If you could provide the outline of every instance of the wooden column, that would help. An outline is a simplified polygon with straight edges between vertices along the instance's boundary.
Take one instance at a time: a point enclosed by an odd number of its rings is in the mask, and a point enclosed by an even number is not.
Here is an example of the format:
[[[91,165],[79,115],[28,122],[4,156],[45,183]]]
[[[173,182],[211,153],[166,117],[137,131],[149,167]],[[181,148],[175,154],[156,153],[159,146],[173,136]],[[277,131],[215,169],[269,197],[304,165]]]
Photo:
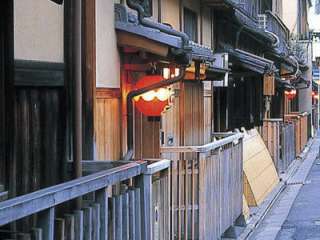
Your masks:
[[[82,84],[82,89],[83,97],[82,101],[83,119],[83,131],[82,135],[83,141],[83,159],[93,159],[94,157],[94,112],[95,107],[96,73],[96,31],[95,16],[96,18],[95,9],[96,5],[94,0],[84,0],[84,7],[83,11],[84,27],[83,37],[84,41],[82,45],[84,50],[84,64]]]

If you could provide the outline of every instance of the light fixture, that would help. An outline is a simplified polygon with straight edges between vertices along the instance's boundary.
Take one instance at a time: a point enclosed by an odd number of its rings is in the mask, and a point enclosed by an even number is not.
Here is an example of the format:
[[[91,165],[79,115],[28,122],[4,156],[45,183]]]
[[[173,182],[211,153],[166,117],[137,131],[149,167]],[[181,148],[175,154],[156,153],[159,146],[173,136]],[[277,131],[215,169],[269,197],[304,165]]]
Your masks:
[[[163,68],[163,78],[167,80],[168,79],[173,78],[179,76],[180,72],[180,69],[175,67],[165,67],[167,68]]]
[[[147,116],[152,116],[156,117],[160,116],[163,111],[169,106],[171,96],[173,95],[172,91],[168,87],[158,88],[160,89],[151,90],[134,98],[136,108],[142,113]],[[141,89],[162,81],[164,80],[164,77],[159,75],[147,75],[138,80],[135,86],[136,89]]]

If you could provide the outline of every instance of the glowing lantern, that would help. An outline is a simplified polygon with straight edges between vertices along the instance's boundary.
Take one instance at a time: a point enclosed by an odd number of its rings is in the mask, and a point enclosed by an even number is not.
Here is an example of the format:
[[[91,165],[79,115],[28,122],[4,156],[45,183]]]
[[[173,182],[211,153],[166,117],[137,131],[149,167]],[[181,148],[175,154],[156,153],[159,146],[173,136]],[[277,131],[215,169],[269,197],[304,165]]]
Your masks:
[[[290,101],[291,99],[292,101],[293,97],[294,99],[297,93],[295,89],[294,89],[290,91],[285,91],[285,95],[287,96]]]
[[[313,91],[312,92],[312,97],[317,100],[319,99],[319,96],[317,92]]]
[[[179,76],[180,72],[180,69],[178,68],[171,67],[169,68],[163,68],[163,77],[164,79],[168,79],[173,78]]]
[[[156,117],[161,115],[161,114],[166,108],[169,104],[169,102],[171,95],[171,91],[167,88],[160,88],[158,89],[152,90],[145,93],[134,98],[136,108],[142,113],[147,116],[152,116]],[[135,86],[136,89],[141,89],[149,86],[158,82],[160,82],[164,80],[164,76],[154,75],[148,75],[150,76],[145,76],[138,80],[138,81]]]

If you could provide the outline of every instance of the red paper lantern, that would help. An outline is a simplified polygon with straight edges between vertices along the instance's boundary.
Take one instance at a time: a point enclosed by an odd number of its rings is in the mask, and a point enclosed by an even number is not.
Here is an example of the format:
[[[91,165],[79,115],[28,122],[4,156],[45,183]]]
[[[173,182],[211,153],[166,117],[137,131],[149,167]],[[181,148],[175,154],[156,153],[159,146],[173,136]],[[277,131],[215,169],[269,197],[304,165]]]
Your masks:
[[[161,114],[169,104],[170,94],[171,94],[169,89],[167,88],[161,88],[153,90],[152,90],[145,93],[134,98],[136,108],[142,113],[147,116],[151,116],[156,117],[160,116]],[[135,89],[141,89],[156,83],[164,80],[164,77],[159,75],[147,75],[138,80],[138,81],[135,86]]]
[[[294,89],[290,91],[285,91],[285,95],[287,96],[289,100],[291,100],[295,98],[297,93],[295,89]]]

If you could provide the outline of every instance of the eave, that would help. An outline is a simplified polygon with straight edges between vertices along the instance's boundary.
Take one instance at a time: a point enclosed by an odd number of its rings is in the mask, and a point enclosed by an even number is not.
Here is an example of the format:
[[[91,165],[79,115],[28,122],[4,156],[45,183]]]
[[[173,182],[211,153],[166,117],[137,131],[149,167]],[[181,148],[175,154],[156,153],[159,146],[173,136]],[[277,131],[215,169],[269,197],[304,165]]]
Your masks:
[[[156,48],[168,48],[167,54],[178,55],[184,55],[186,60],[190,62],[191,60],[205,62],[209,62],[214,61],[214,57],[212,49],[208,47],[201,45],[191,41],[188,41],[187,47],[183,45],[183,41],[180,37],[163,32],[158,29],[150,27],[146,27],[139,23],[137,16],[134,14],[129,12],[125,6],[120,4],[116,4],[115,7],[116,17],[115,26],[118,36],[118,44],[136,48],[148,51],[145,46],[152,45],[160,45]],[[169,27],[160,23],[154,22],[154,26],[161,25],[166,27]],[[166,52],[162,50],[159,52],[163,53]],[[151,53],[160,54],[157,52],[153,52]],[[163,57],[163,54],[159,55]]]
[[[233,61],[233,62],[242,67],[249,70],[260,74],[264,74],[268,72],[271,72],[275,70],[274,63],[274,62],[270,60],[256,55],[239,49],[235,49],[228,47],[224,46],[224,50],[229,53],[229,55]]]

